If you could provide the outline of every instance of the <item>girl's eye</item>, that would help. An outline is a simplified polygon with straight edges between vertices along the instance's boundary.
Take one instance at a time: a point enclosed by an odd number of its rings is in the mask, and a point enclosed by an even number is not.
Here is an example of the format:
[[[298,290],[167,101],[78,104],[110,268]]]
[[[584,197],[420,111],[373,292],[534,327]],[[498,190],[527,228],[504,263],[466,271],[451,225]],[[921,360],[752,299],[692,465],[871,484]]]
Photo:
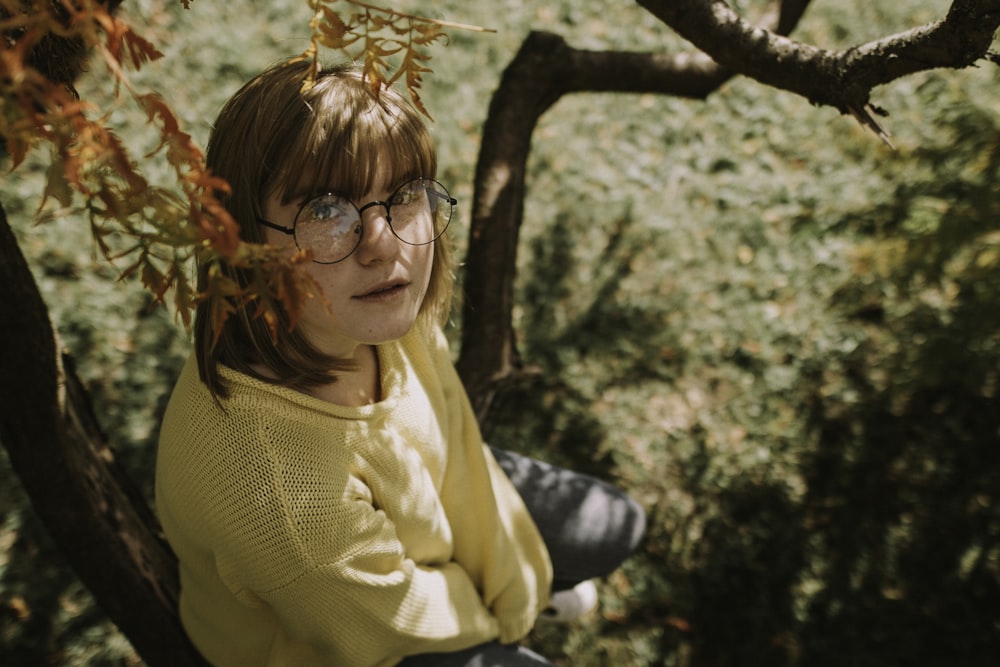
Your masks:
[[[391,202],[392,205],[404,205],[417,203],[423,200],[424,194],[424,187],[418,179],[405,184],[394,193]]]
[[[342,214],[342,210],[332,205],[324,205],[320,206],[314,207],[313,212],[314,217],[322,219],[327,219]]]
[[[304,212],[307,217],[313,220],[326,222],[335,221],[355,216],[354,209],[352,205],[346,200],[341,197],[333,195],[322,195],[311,200],[305,205]]]

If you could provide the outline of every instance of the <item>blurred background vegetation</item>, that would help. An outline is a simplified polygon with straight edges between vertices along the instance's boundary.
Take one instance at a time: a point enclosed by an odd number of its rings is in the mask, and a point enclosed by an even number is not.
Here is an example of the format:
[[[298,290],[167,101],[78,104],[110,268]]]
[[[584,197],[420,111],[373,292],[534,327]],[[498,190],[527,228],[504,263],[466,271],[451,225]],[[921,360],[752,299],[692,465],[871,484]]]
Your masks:
[[[536,629],[531,644],[563,666],[996,665],[1000,659],[1000,279],[1000,71],[985,67],[913,76],[876,92],[897,150],[890,150],[848,118],[747,80],[735,79],[705,102],[649,96],[580,95],[562,100],[544,116],[534,138],[519,270],[517,324],[523,356],[540,373],[505,393],[487,437],[493,442],[613,479],[631,491],[649,511],[650,531],[641,553],[601,586],[602,612],[584,623]],[[75,354],[112,442],[149,491],[158,418],[191,341],[170,312],[154,309],[139,284],[117,282],[115,269],[96,259],[83,217],[64,216],[40,226],[33,224],[47,156],[38,155],[2,182],[2,199],[67,348]],[[595,0],[498,0],[488,3],[398,1],[397,7],[497,29],[497,34],[452,33],[450,46],[437,48],[423,96],[431,113],[445,181],[466,207],[452,237],[464,246],[479,131],[500,73],[531,28],[558,32],[576,47],[685,50],[687,46],[635,6]],[[275,60],[305,50],[308,13],[304,0],[197,2],[186,12],[173,0],[129,0],[123,9],[168,56],[134,77],[140,88],[161,91],[202,146],[220,104],[245,80]],[[35,518],[4,454],[0,454],[0,663],[7,665],[137,665],[131,649],[81,588]],[[935,19],[948,8],[946,0],[904,0],[892,3],[816,0],[794,36],[827,47],[847,46]],[[102,101],[137,155],[150,142],[141,113],[111,101],[100,64],[80,85],[84,95]],[[154,179],[168,172],[155,163],[146,167]]]

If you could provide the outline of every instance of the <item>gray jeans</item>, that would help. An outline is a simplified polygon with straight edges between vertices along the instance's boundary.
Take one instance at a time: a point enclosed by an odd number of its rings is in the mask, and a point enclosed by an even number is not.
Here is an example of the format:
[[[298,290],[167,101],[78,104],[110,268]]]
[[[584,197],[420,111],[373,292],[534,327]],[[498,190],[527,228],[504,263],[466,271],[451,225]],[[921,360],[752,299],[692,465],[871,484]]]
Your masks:
[[[645,529],[645,513],[639,505],[615,487],[593,477],[577,473],[511,452],[493,448],[493,454],[521,495],[545,542],[552,560],[554,576],[553,590],[570,589],[581,581],[609,574],[637,548]],[[553,664],[542,657],[522,647],[501,645],[495,641],[457,652],[417,655],[404,659],[398,667],[527,667]]]

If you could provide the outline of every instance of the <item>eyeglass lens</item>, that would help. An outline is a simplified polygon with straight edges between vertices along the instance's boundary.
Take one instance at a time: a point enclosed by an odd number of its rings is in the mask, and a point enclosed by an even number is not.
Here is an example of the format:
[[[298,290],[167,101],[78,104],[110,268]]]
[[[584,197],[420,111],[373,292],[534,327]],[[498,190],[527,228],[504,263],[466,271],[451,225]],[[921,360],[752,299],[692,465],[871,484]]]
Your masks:
[[[335,263],[347,258],[359,245],[363,234],[363,224],[361,212],[350,199],[333,193],[316,196],[304,204],[298,213],[294,225],[294,236],[299,249],[312,250],[314,262]],[[403,242],[413,245],[425,245],[439,238],[450,223],[456,201],[450,195],[445,187],[433,179],[413,179],[403,184],[384,202],[379,201],[366,204],[362,208],[383,206],[392,232]]]

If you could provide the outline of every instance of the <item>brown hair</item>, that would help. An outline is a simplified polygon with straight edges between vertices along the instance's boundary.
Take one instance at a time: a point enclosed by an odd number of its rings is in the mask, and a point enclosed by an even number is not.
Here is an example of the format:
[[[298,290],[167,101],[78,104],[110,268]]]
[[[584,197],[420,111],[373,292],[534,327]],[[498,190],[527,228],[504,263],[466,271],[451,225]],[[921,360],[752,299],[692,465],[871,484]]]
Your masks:
[[[320,70],[313,85],[304,87],[311,63],[296,59],[276,65],[245,84],[222,108],[209,140],[206,161],[213,174],[227,180],[232,191],[221,199],[240,226],[241,240],[262,244],[266,238],[257,220],[261,215],[262,202],[272,193],[279,193],[284,202],[332,189],[353,198],[363,196],[373,188],[381,166],[388,166],[390,183],[418,177],[434,178],[437,169],[436,156],[428,131],[417,111],[393,89],[382,89],[377,98],[355,68],[343,66]],[[349,360],[332,357],[315,348],[298,328],[291,328],[288,315],[280,307],[276,341],[264,320],[241,308],[227,318],[216,342],[211,320],[212,302],[206,299],[196,308],[195,345],[201,379],[215,396],[226,396],[226,388],[219,373],[219,363],[265,381],[303,389],[328,383],[353,366]],[[448,242],[444,236],[436,241],[430,282],[421,310],[421,317],[440,319],[448,314],[453,276]],[[199,264],[199,284],[203,287],[209,270],[221,270],[245,287],[251,276],[218,258]],[[254,368],[262,366],[270,372],[265,376]]]

